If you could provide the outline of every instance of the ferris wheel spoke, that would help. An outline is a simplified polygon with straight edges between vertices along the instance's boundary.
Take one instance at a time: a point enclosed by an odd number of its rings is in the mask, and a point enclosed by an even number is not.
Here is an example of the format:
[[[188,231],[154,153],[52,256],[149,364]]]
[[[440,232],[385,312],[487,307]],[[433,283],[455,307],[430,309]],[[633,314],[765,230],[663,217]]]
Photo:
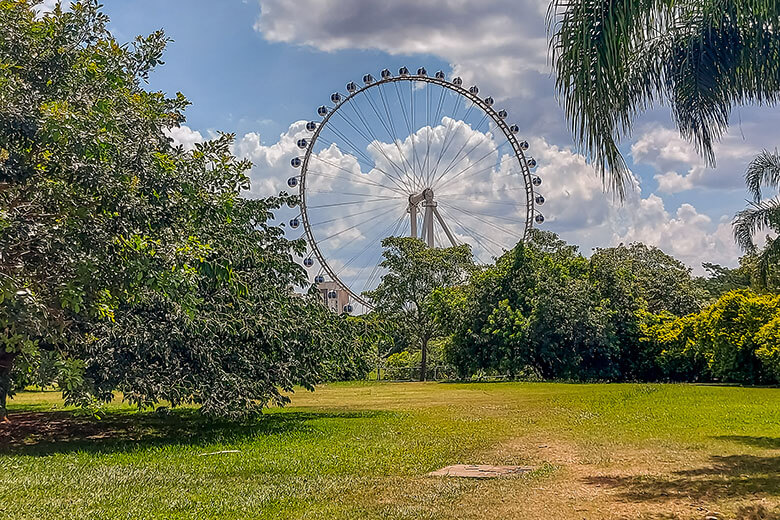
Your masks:
[[[497,154],[499,159],[501,156],[500,149],[511,142],[507,139],[495,148],[490,150],[481,157],[475,161],[473,161],[467,166],[449,178],[441,187],[442,188],[452,183],[456,179],[482,162],[487,158],[494,154]],[[487,170],[484,169],[482,170],[478,170],[477,173],[481,173]],[[496,165],[490,165],[487,169],[493,168]],[[503,161],[502,159],[498,164],[500,165]],[[472,175],[468,175],[464,179],[469,177]],[[475,147],[479,145],[479,142]]]
[[[350,192],[338,191],[330,189],[318,190],[311,190],[307,189],[306,192],[309,193],[327,194],[336,195],[340,195],[356,197],[367,197],[376,198],[381,195],[374,193],[366,193]],[[391,197],[394,199],[399,200],[405,197]]]
[[[367,156],[364,152],[358,152],[358,148],[352,144],[353,148],[364,158],[367,167],[381,171],[384,175],[401,189],[409,190],[400,177],[391,174],[385,170],[380,168],[376,165],[376,161]],[[381,155],[387,156],[378,144],[378,139],[371,140],[356,127],[352,121],[347,119],[344,115],[339,112],[335,112],[344,120],[358,133],[366,140],[368,144],[379,151]],[[342,139],[345,140],[351,144],[351,141],[340,131],[333,127],[329,129]]]
[[[409,173],[411,178],[414,179],[414,171],[399,143],[399,137],[397,136],[395,126],[387,100],[383,92],[383,84],[380,84],[378,88],[379,93],[392,133],[392,138],[401,158],[402,162],[409,167]],[[366,93],[368,96],[369,92]]]
[[[487,201],[483,204],[490,205],[500,205],[525,208],[525,200],[520,203],[517,201]],[[473,198],[463,198],[451,197],[447,196],[445,200],[452,201],[458,201],[473,202]],[[495,192],[484,192],[480,193],[473,193],[474,195],[481,194],[492,194]],[[499,190],[498,193],[510,190]],[[482,202],[479,203],[482,204]]]
[[[384,228],[377,236],[378,237],[373,240],[359,252],[351,258],[344,264],[341,267],[335,274],[338,276],[348,267],[368,250],[373,244],[382,239],[384,234],[394,225],[392,224]],[[354,243],[359,237],[358,235],[341,245],[341,249],[345,249]],[[377,223],[365,230],[366,233],[375,229],[385,221],[377,221]],[[402,212],[400,219],[403,220],[404,215]]]
[[[400,172],[400,175],[392,175],[388,172],[381,170],[387,176],[397,181],[401,184],[406,184],[403,180],[404,173],[387,155],[379,144],[380,141],[372,133],[373,140],[364,134],[362,132],[350,119],[339,111],[334,112],[340,116],[343,120],[359,134],[367,140],[368,144],[380,153],[387,160],[389,164]],[[358,113],[353,105],[349,104],[364,122],[367,125],[362,117]],[[375,168],[379,169],[376,165],[376,161],[372,161],[370,158],[366,158],[370,163],[373,162]],[[331,128],[334,133],[338,133],[335,128]],[[346,138],[343,134],[340,137],[345,140]]]
[[[382,142],[371,129],[366,120],[353,104],[349,104],[352,110],[369,133],[373,140],[369,142],[388,162],[399,174],[396,179],[406,185],[406,181],[404,180],[408,175],[405,169],[397,165],[396,162],[389,157],[380,144]],[[366,98],[382,124],[384,125],[376,109],[366,93]],[[357,128],[350,122],[349,123],[357,132]]]
[[[326,220],[309,224],[312,226],[317,226],[326,224],[342,220],[346,221],[353,217],[355,217],[372,213],[388,208],[388,205],[383,206],[361,211],[347,215],[340,216]],[[391,202],[387,204],[391,204],[395,207],[397,206],[397,202]]]
[[[479,142],[471,149],[469,153],[463,155],[463,157],[459,157],[463,151],[470,143],[474,137],[475,133],[481,133],[480,128],[488,118],[488,114],[486,112],[485,114],[475,128],[473,128],[471,133],[445,169],[433,183],[438,183],[447,173],[469,155],[470,152],[474,150],[480,144]]]
[[[344,233],[352,230],[356,228],[365,223],[364,221],[339,231],[323,239],[316,241],[319,243],[323,243]],[[372,217],[369,221],[379,218],[391,212],[397,208],[392,208]]]
[[[500,170],[501,165],[508,161],[515,159],[516,161],[516,156],[508,154],[500,161],[494,165],[492,164],[479,170],[473,172],[461,179],[461,184],[465,179],[473,177],[481,173],[495,169],[496,171]],[[440,186],[436,186],[436,193],[447,194],[446,188],[453,184],[449,180]],[[470,195],[495,193],[492,191],[490,192],[469,192]],[[506,191],[504,190],[496,190],[496,192],[501,191]],[[516,189],[526,189],[524,187]]]
[[[430,130],[431,126],[430,119],[430,89],[426,84],[425,93],[426,106],[425,110],[426,120],[426,152],[424,158],[424,174],[426,187],[428,184],[428,180],[430,172],[429,166],[430,166],[429,160],[430,156]]]
[[[392,228],[396,221],[387,226],[368,244],[364,248],[342,265],[336,273],[338,277],[342,272],[380,240],[384,238],[384,234]],[[380,221],[364,231],[368,232],[377,228],[384,221]],[[345,248],[352,244],[357,238],[356,236],[341,247]],[[402,221],[404,216],[403,212],[397,221]]]
[[[457,218],[444,208],[440,208],[447,218],[455,223],[463,232],[465,234],[473,239],[477,245],[494,257],[498,256],[495,251],[491,249],[479,238],[479,234],[467,227]],[[504,247],[483,234],[482,236],[485,240],[499,247],[499,251]]]
[[[344,206],[358,204],[366,204],[371,203],[382,202],[393,199],[403,199],[403,197],[381,197],[376,199],[352,201],[333,203],[314,205],[307,205],[306,208],[309,209],[315,209],[333,207]]]
[[[455,101],[453,105],[453,115],[449,119],[445,133],[445,138],[441,148],[435,165],[433,169],[432,177],[435,177],[442,159],[446,154],[453,142],[456,132],[452,132],[452,125],[454,121],[456,121],[461,102],[464,98],[461,96],[455,96]],[[463,120],[467,119],[472,110],[475,105],[472,103],[470,107],[464,112]]]
[[[447,207],[461,213],[487,225],[496,230],[503,232],[510,236],[515,236],[517,233],[514,231],[499,225],[487,219],[472,211],[468,210],[455,206],[451,204],[446,204]],[[525,222],[516,221],[518,223],[525,224]],[[498,217],[492,216],[490,218],[496,218]]]
[[[447,90],[441,87],[439,99],[434,117],[433,118],[433,123],[429,123],[429,131],[432,131],[432,124],[438,124],[439,119],[443,105],[446,91]],[[430,157],[429,162],[428,171],[429,175],[427,181],[428,179],[428,185],[429,187],[433,177],[433,170],[430,166]],[[430,139],[429,141],[429,156],[430,154]]]
[[[345,172],[356,179],[349,181],[354,183],[386,189],[391,191],[400,195],[405,195],[405,193],[399,189],[383,184],[365,179],[333,163],[319,159],[322,161]],[[343,176],[334,175],[329,173],[313,170],[307,170],[307,175],[312,173],[317,177],[322,177],[343,180]]]
[[[409,120],[406,109],[406,103],[402,99],[400,89],[398,82],[394,82],[395,89],[404,120],[406,124],[408,132],[409,137],[413,146],[414,146],[414,139],[412,125]],[[413,177],[415,180],[413,187],[415,192],[419,191],[419,186],[417,183],[417,179],[416,166],[414,163],[415,159],[413,155],[411,163]]]
[[[375,244],[383,239],[385,234],[389,232],[389,236],[395,235],[404,217],[403,212],[400,217],[396,219],[379,234],[355,257],[351,260],[353,261],[365,253]],[[359,269],[357,273],[350,279],[350,286],[354,286],[355,282],[359,280],[361,275],[367,267],[373,265],[372,273],[364,284],[361,293],[366,290],[366,285],[371,282],[371,277],[379,266],[382,253],[381,248],[377,259],[376,255],[371,255],[365,265]]]
[[[413,129],[412,138],[412,146],[414,158],[418,166],[418,181],[420,188],[426,187],[425,186],[424,158],[421,160],[417,152],[416,139],[418,132],[417,114],[416,103],[417,97],[416,93],[417,89],[417,81],[413,79],[410,83],[410,104],[411,120]]]
[[[361,292],[362,293],[366,291],[368,287],[372,286],[375,278],[380,271],[381,273],[381,259],[383,255],[383,251],[380,248],[379,254],[376,260],[367,264],[367,265],[374,264],[373,270],[366,281],[363,285]],[[393,230],[389,236],[395,236],[402,224],[405,213],[406,212],[402,213],[395,226]]]
[[[377,166],[376,163],[353,145],[352,146],[355,153],[363,158],[363,162],[361,163],[359,158],[353,155],[360,165],[362,164],[371,170],[376,170],[384,174],[386,178],[396,186],[402,192],[408,192],[408,188],[397,181],[396,178]],[[351,143],[341,132],[334,128],[329,128],[332,132],[341,138]],[[326,138],[321,137],[319,138],[327,144],[338,146],[335,142],[327,140]]]

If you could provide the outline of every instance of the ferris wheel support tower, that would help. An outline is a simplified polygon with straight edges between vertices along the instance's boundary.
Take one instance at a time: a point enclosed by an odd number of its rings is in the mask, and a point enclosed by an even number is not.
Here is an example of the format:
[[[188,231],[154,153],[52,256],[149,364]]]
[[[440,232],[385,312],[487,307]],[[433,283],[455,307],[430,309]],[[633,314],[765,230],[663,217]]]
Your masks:
[[[422,232],[421,238],[430,248],[434,247],[434,217],[439,224],[453,247],[457,245],[456,241],[437,208],[438,204],[434,199],[434,193],[432,188],[427,188],[419,193],[413,194],[409,196],[409,205],[407,210],[410,216],[411,231],[410,235],[414,238],[418,238],[417,221],[417,216],[421,202],[424,211],[423,215]]]

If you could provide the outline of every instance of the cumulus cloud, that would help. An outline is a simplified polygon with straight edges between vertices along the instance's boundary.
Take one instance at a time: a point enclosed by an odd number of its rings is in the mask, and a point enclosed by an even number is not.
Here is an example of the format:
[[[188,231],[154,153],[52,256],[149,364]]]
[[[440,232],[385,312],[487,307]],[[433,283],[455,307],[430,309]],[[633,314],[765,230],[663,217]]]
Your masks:
[[[173,141],[174,146],[182,146],[187,150],[191,150],[195,148],[195,144],[204,142],[206,140],[200,132],[192,129],[184,124],[180,126],[164,130],[165,134]]]
[[[735,189],[744,186],[743,173],[748,163],[763,147],[771,147],[776,136],[766,132],[764,125],[751,123],[732,128],[721,141],[714,145],[717,161],[716,168],[707,167],[704,161],[697,153],[693,145],[681,138],[677,130],[657,124],[651,124],[642,131],[631,147],[631,154],[635,164],[648,164],[659,172],[654,177],[658,184],[658,190],[663,193],[675,193],[696,188],[721,189]]]
[[[60,0],[45,0],[32,7],[37,13],[40,17],[46,13],[53,11],[57,4],[60,3]],[[63,7],[67,8],[69,6],[69,2],[65,2]]]
[[[520,1],[496,0],[473,2],[461,0],[434,0],[423,2],[415,0],[398,0],[382,3],[368,3],[361,0],[342,0],[337,6],[316,0],[303,0],[296,2],[281,0],[260,0],[261,14],[254,27],[270,41],[305,44],[326,51],[358,48],[379,50],[392,54],[423,54],[434,53],[461,65],[482,65],[486,58],[497,58],[493,63],[504,73],[509,75],[520,70],[546,71],[546,38],[543,20],[546,4],[529,0]]]
[[[473,153],[457,162],[435,187],[440,212],[458,241],[469,243],[484,262],[521,238],[525,216],[523,184],[512,168],[507,151],[499,147],[493,129],[476,130],[464,122],[443,118],[436,125],[426,126],[398,141],[378,140],[364,143],[361,149],[366,159],[331,142],[322,144],[312,156],[307,186],[310,219],[324,255],[342,278],[360,290],[375,283],[380,273],[375,269],[381,254],[379,239],[390,234],[409,235],[409,225],[405,202],[412,186],[401,182],[402,165],[413,161],[413,146],[430,146],[430,156],[443,158],[432,181],[458,158],[455,151],[466,143]],[[530,151],[540,164],[536,172],[544,181],[538,192],[543,193],[547,202],[538,209],[548,218],[542,228],[557,232],[568,241],[578,244],[586,254],[593,248],[638,241],[657,246],[688,264],[700,275],[702,260],[735,266],[739,253],[733,242],[728,218],[715,222],[688,203],[670,210],[656,193],[641,197],[638,189],[631,192],[624,204],[604,195],[599,177],[583,157],[569,148],[552,145],[543,138],[530,139]],[[304,121],[296,122],[272,144],[263,144],[258,134],[246,134],[234,146],[237,154],[253,161],[251,196],[269,196],[286,188],[286,179],[297,172],[290,165],[290,159],[300,154],[295,142],[307,134]],[[284,220],[298,214],[298,208],[287,210]],[[446,236],[437,231],[437,243],[446,244]],[[322,271],[317,264],[311,271],[312,277]],[[300,228],[289,232],[293,237],[303,234]],[[389,176],[399,180],[399,184],[389,181]],[[461,175],[448,183],[457,172]]]
[[[673,211],[667,208],[663,199],[656,194],[641,197],[637,178],[631,179],[636,189],[630,191],[624,203],[603,195],[600,181],[594,169],[586,163],[583,157],[567,148],[555,147],[540,139],[531,142],[540,162],[539,173],[546,182],[543,186],[548,203],[544,207],[544,213],[549,216],[543,227],[559,233],[564,238],[581,246],[586,254],[591,248],[638,242],[656,246],[692,267],[696,274],[705,274],[700,264],[705,261],[735,266],[740,253],[732,238],[730,220],[725,216],[715,223],[708,215],[700,213],[693,205],[685,203]],[[666,156],[674,157],[675,152],[670,149]]]

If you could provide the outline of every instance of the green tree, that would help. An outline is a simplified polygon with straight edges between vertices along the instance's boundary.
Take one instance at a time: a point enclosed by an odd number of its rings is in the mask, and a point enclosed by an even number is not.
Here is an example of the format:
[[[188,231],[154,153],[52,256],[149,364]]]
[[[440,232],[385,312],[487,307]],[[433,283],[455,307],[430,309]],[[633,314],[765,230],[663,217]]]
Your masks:
[[[776,193],[780,186],[780,155],[765,150],[750,163],[745,175],[746,185],[753,198],[750,207],[739,212],[733,222],[733,231],[736,242],[745,252],[756,257],[758,281],[761,287],[780,287],[780,272],[777,267],[780,260],[780,241],[775,237],[768,236],[764,247],[761,251],[755,244],[755,235],[761,231],[769,231],[775,234],[780,233],[780,202]],[[769,199],[763,195],[764,188],[771,188],[775,193]]]
[[[621,378],[651,380],[661,378],[662,374],[656,361],[656,352],[647,348],[649,344],[640,342],[639,320],[640,312],[665,313],[679,317],[698,311],[705,295],[691,276],[691,269],[659,249],[638,243],[596,250],[590,259],[590,270],[589,277],[605,306],[611,311],[610,321],[621,349],[619,373]]]
[[[775,105],[780,97],[780,3],[764,0],[601,1],[593,0],[554,0],[550,8],[549,27],[552,34],[550,45],[558,92],[576,140],[600,170],[607,184],[622,195],[630,174],[619,149],[619,139],[631,133],[633,122],[645,110],[657,104],[669,103],[675,124],[683,137],[692,141],[710,164],[714,162],[713,144],[728,127],[733,106],[747,104]]]
[[[382,245],[385,249],[380,266],[389,271],[384,276],[376,289],[365,294],[375,304],[377,311],[393,322],[410,339],[410,343],[420,347],[421,355],[420,380],[426,380],[427,372],[428,344],[431,340],[444,334],[446,329],[435,318],[435,309],[432,296],[436,289],[455,286],[463,284],[474,267],[471,251],[468,245],[440,249],[427,247],[425,243],[418,239],[398,237],[389,237],[382,240]]]
[[[777,382],[777,345],[774,341],[777,334],[777,321],[780,316],[780,296],[768,294],[756,294],[748,290],[739,290],[725,293],[715,303],[699,312],[678,318],[668,315],[647,315],[643,317],[643,341],[653,344],[657,350],[659,363],[671,378],[693,380],[712,378],[722,381],[750,384]]]
[[[753,275],[748,256],[740,258],[740,266],[734,269],[716,264],[706,262],[702,264],[703,268],[707,271],[708,276],[699,278],[695,281],[707,295],[709,299],[714,301],[727,292],[734,290],[751,288],[753,284]]]
[[[305,272],[293,259],[304,251],[304,242],[286,240],[282,229],[269,225],[274,209],[297,201],[285,195],[262,200],[248,200],[239,196],[248,186],[249,162],[239,160],[231,154],[232,136],[224,135],[189,152],[173,146],[165,131],[183,122],[187,100],[180,93],[173,98],[143,89],[144,80],[161,59],[167,38],[160,32],[121,46],[106,29],[108,20],[95,0],[73,3],[71,10],[37,17],[30,1],[0,0],[0,229],[0,415],[4,416],[13,368],[34,367],[45,351],[55,353],[59,384],[69,402],[87,404],[109,398],[115,389],[122,390],[126,399],[143,407],[159,400],[200,403],[204,413],[237,417],[261,408],[270,401],[286,402],[284,392],[299,383],[309,388],[324,376],[323,360],[356,346],[344,323],[308,297],[294,295],[292,288],[307,285]]]
[[[468,285],[460,290],[451,291],[439,315],[448,321],[452,335],[447,351],[448,358],[464,377],[480,370],[491,371],[513,377],[527,366],[549,378],[595,379],[616,377],[614,358],[618,352],[609,320],[610,312],[602,303],[588,278],[588,261],[578,253],[576,246],[568,245],[552,233],[535,231],[529,243],[521,243],[498,259],[495,264],[474,275]]]

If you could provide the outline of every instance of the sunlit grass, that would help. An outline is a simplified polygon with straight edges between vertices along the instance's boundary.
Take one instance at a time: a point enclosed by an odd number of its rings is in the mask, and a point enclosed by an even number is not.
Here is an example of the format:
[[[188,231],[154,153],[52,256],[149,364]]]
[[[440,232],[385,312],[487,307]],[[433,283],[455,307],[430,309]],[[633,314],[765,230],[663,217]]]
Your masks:
[[[780,389],[666,385],[468,384],[397,384],[351,383],[322,386],[315,393],[297,392],[290,407],[268,411],[264,417],[245,426],[206,421],[190,408],[166,414],[136,411],[115,400],[102,420],[70,418],[56,392],[19,393],[11,402],[11,417],[24,418],[28,412],[44,413],[52,429],[0,437],[0,518],[481,518],[485,511],[510,515],[543,502],[549,518],[569,515],[567,503],[555,504],[545,493],[557,486],[583,486],[590,474],[574,482],[575,469],[661,471],[660,460],[689,461],[690,468],[699,467],[715,455],[765,457],[780,448]],[[425,477],[429,471],[454,463],[498,463],[531,464],[539,469],[521,479],[486,481],[456,480]],[[773,505],[780,495],[780,468],[768,475],[765,466],[753,465],[771,487],[762,496]],[[724,496],[718,507],[736,507],[759,492],[748,486],[750,496]],[[634,481],[621,484],[627,490]]]

